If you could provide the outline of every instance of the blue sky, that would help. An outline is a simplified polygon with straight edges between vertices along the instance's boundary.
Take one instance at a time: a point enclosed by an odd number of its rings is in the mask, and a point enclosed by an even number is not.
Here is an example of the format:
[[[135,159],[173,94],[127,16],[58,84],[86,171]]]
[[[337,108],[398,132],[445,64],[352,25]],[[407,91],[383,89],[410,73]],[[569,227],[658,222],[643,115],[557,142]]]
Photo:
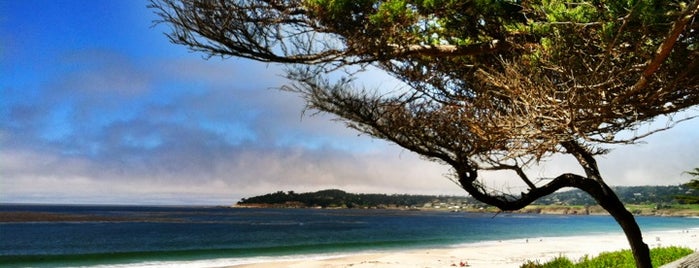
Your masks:
[[[274,89],[285,84],[280,67],[238,59],[204,59],[202,55],[188,52],[186,48],[170,44],[162,33],[168,30],[165,25],[152,26],[155,17],[145,1],[0,1],[0,202],[159,204],[230,204],[242,197],[280,190],[311,191],[335,187],[356,192],[447,194],[464,194],[459,188],[444,177],[448,168],[424,160],[393,145],[355,133],[326,115],[302,116],[304,104],[298,96]],[[661,185],[676,184],[690,180],[682,172],[699,166],[699,121],[694,120],[647,139],[647,144],[619,148],[599,160],[604,174],[612,185]],[[556,159],[532,173],[538,176],[578,170],[568,159]],[[392,84],[391,80],[377,72],[366,74],[366,86]],[[503,174],[493,174],[492,186],[501,188],[518,187]]]

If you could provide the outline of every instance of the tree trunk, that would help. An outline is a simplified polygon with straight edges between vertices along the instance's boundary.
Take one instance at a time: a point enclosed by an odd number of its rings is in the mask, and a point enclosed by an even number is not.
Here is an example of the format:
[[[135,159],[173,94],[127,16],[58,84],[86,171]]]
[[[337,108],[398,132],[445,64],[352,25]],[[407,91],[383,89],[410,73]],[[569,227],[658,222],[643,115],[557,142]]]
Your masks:
[[[598,167],[597,163],[589,149],[584,147],[575,141],[570,141],[561,144],[566,150],[576,158],[585,171],[587,176],[587,182],[591,181],[594,183],[583,183],[576,186],[589,194],[613,217],[623,230],[631,248],[636,264],[636,268],[652,268],[650,256],[650,251],[648,245],[644,243],[641,231],[633,215],[628,211],[615,193],[603,180]]]
[[[643,242],[642,232],[633,215],[628,211],[615,193],[605,183],[598,181],[600,189],[583,189],[591,195],[616,221],[622,229],[630,245],[636,264],[636,268],[652,268],[649,249],[648,245]]]
[[[631,248],[636,263],[636,267],[641,268],[652,268],[650,256],[649,247],[644,243],[641,231],[632,213],[628,211],[613,190],[606,185],[601,179],[592,179],[572,174],[564,174],[558,177],[543,187],[533,189],[527,194],[523,194],[519,199],[511,200],[498,196],[493,196],[486,193],[474,184],[475,172],[464,172],[457,169],[462,187],[476,199],[487,204],[495,206],[504,211],[510,211],[520,209],[537,199],[564,187],[573,187],[583,190],[596,200],[615,220],[619,224],[623,231]]]
[[[615,193],[604,181],[601,176],[595,159],[590,151],[573,141],[561,144],[570,154],[574,156],[585,171],[586,176],[568,173],[560,175],[543,186],[530,188],[527,193],[523,193],[515,200],[503,195],[495,195],[488,193],[480,183],[476,180],[478,176],[477,170],[466,163],[462,165],[453,165],[462,188],[468,192],[476,199],[487,204],[495,206],[504,211],[518,210],[530,204],[537,199],[550,194],[564,187],[574,187],[586,192],[613,217],[623,230],[631,248],[637,268],[652,268],[649,246],[643,242],[642,232],[632,213],[629,212]],[[526,182],[526,176],[520,175]]]

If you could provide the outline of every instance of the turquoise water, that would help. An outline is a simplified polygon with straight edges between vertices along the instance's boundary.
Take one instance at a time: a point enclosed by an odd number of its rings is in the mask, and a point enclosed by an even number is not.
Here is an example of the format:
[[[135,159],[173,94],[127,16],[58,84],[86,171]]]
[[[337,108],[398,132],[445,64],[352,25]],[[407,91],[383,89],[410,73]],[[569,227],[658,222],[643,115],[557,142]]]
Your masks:
[[[446,247],[466,243],[539,237],[615,233],[621,233],[620,227],[608,216],[503,214],[378,210],[257,209],[216,208],[212,207],[137,207],[115,206],[52,206],[0,205],[0,211],[12,211],[66,213],[103,219],[128,219],[128,221],[100,220],[76,220],[68,222],[24,222],[0,224],[0,267],[36,267],[118,265],[137,266],[157,263],[164,266],[209,264],[214,260],[221,266],[255,261],[267,258],[287,258],[411,248]],[[699,219],[674,217],[637,217],[643,231],[675,230],[699,228]]]

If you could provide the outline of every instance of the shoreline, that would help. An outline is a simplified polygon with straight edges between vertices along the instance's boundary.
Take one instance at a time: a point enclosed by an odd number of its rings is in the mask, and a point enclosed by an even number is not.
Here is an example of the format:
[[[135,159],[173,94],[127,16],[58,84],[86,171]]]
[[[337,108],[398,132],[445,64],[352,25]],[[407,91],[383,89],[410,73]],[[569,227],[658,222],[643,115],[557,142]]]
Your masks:
[[[255,262],[214,267],[240,268],[288,267],[292,268],[311,267],[309,268],[360,267],[471,267],[496,268],[518,267],[529,260],[534,261],[545,262],[560,256],[565,256],[573,260],[577,260],[585,256],[593,257],[605,252],[628,249],[629,247],[624,234],[601,234],[597,235],[555,237],[536,237],[521,239],[475,242],[435,248],[394,250],[362,252],[333,255],[301,256],[297,258],[292,257],[273,260],[262,260]],[[650,248],[674,246],[686,247],[699,252],[699,228],[680,230],[652,231],[644,234],[644,240]]]
[[[507,214],[523,214],[546,215],[608,215],[610,214],[598,205],[585,206],[563,205],[530,205],[517,211],[502,211],[494,207],[472,208],[468,207],[452,208],[447,207],[443,208],[407,207],[392,206],[351,208],[343,207],[319,207],[303,206],[296,204],[236,204],[228,208],[253,209],[266,209],[270,208],[277,209],[310,209],[333,210],[343,210],[347,209],[354,210],[392,210],[415,211],[434,211],[464,213],[484,213]],[[699,209],[663,208],[650,208],[646,206],[634,204],[627,204],[627,209],[635,216],[681,217],[699,217]]]

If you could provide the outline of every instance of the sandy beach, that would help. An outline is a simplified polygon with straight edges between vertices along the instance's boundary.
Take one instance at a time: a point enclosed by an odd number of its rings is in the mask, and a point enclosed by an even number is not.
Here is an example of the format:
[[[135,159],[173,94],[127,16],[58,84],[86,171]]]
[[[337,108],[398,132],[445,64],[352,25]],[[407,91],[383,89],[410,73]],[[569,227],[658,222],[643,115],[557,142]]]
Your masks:
[[[576,260],[586,255],[594,256],[602,252],[625,249],[629,247],[625,237],[620,235],[599,235],[538,238],[534,237],[526,239],[510,240],[466,244],[445,248],[367,253],[338,257],[318,258],[264,262],[230,266],[237,268],[288,267],[298,268],[363,267],[473,267],[494,268],[517,267],[528,260],[538,260],[543,262],[562,255]],[[699,249],[699,229],[655,232],[644,233],[644,240],[651,248],[669,246],[681,246],[690,248],[696,251]]]

